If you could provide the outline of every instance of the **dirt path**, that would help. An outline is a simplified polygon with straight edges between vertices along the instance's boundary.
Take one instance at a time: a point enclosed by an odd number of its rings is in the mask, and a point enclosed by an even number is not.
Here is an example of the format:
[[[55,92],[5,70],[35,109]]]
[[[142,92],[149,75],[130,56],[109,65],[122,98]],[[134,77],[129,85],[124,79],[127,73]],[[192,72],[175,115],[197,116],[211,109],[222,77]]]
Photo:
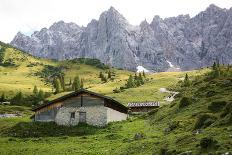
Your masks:
[[[169,93],[170,95],[164,98],[165,101],[172,102],[174,100],[175,94],[176,96],[179,92],[170,91],[165,88],[160,88],[159,91],[163,93]]]

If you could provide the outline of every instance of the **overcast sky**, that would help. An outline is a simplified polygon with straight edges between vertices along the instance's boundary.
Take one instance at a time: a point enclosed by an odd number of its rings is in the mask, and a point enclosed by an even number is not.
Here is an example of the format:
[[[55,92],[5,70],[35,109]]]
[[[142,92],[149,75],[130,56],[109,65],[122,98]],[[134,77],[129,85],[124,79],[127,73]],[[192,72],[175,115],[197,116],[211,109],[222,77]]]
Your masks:
[[[176,16],[182,14],[190,14],[191,17],[202,11],[212,3],[222,8],[232,8],[232,0],[0,0],[0,41],[9,42],[13,39],[14,35],[19,31],[29,36],[33,31],[38,30],[44,27],[49,27],[53,23],[57,21],[62,20],[66,22],[74,22],[81,26],[81,25],[86,26],[93,18],[98,19],[100,14],[104,11],[109,9],[111,5],[122,14],[130,23],[134,25],[138,25],[142,20],[146,19],[149,23],[155,15],[159,15],[163,18],[167,17]]]

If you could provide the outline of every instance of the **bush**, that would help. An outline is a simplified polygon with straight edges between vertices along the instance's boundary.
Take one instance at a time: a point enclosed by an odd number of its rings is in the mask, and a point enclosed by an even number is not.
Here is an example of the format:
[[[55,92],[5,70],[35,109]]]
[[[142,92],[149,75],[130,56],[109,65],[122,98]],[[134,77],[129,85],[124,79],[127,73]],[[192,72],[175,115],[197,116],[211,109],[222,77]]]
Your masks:
[[[204,137],[206,138],[202,138],[200,141],[200,145],[201,149],[216,149],[218,147],[217,144],[218,142],[211,137]]]
[[[222,110],[225,106],[227,103],[224,101],[214,101],[216,102],[212,102],[208,107],[208,109],[212,111],[213,112],[218,112]]]
[[[222,112],[220,116],[223,117],[224,117],[229,114],[232,114],[232,103],[227,103]]]
[[[217,93],[214,91],[209,91],[206,93],[206,97],[211,97],[215,95]]]
[[[183,108],[191,104],[191,99],[187,97],[183,97],[180,101],[179,108]]]
[[[204,113],[206,114],[200,114],[197,119],[196,124],[195,122],[194,129],[196,129],[205,128],[209,126],[213,123],[215,122],[216,118],[216,117],[211,114]]]
[[[116,87],[113,91],[113,93],[120,93],[122,91]]]

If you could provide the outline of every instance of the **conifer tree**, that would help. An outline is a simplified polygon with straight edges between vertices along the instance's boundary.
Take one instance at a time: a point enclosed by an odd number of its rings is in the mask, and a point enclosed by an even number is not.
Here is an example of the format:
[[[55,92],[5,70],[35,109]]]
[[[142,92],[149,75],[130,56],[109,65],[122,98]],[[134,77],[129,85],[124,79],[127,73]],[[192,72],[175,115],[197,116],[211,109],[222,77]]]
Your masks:
[[[0,99],[0,102],[5,102],[6,100],[5,94],[3,92]]]
[[[35,95],[39,94],[38,93],[38,89],[37,86],[34,86],[33,93]]]
[[[55,78],[54,83],[55,93],[60,93],[62,89],[60,81],[58,78]]]
[[[84,80],[82,78],[81,81],[80,87],[83,88],[84,88]]]
[[[60,84],[61,82],[61,87],[65,92],[65,86],[64,75],[60,74],[59,76]]]
[[[213,70],[216,70],[217,66],[215,61],[213,64]]]
[[[99,73],[99,78],[103,79],[101,78],[104,76],[102,72]]]
[[[187,73],[186,73],[184,81],[184,86],[190,86],[190,83],[189,78]]]
[[[73,85],[72,84],[72,79],[70,77],[69,86]]]
[[[79,76],[76,76],[74,79],[72,87],[74,91],[76,91],[80,90],[81,86],[81,84]]]
[[[143,85],[144,83],[144,81],[141,73],[139,73],[139,77],[138,78],[140,85]]]
[[[17,105],[21,105],[23,102],[23,95],[21,91],[17,93],[12,99],[12,103]]]
[[[108,79],[110,79],[112,77],[111,72],[109,69],[108,74]]]
[[[143,77],[146,78],[146,75],[144,69],[143,72]]]
[[[44,94],[43,90],[40,89],[39,93],[38,94],[38,99],[39,101],[43,101],[45,97],[44,98]]]
[[[129,88],[133,88],[135,86],[134,81],[132,75],[130,75],[128,80],[126,84],[126,87]]]

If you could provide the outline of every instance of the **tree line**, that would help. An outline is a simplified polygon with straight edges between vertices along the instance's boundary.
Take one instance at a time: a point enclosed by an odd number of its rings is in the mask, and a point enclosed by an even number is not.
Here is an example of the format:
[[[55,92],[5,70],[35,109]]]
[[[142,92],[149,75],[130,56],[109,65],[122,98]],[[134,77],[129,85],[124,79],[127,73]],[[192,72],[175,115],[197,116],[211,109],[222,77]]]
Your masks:
[[[124,91],[125,89],[134,88],[138,87],[144,84],[145,84],[146,80],[146,75],[144,71],[142,73],[140,72],[137,76],[137,73],[134,74],[134,76],[130,75],[129,76],[129,77],[125,85],[119,88],[117,86],[113,91],[114,93],[118,93]]]
[[[64,76],[62,75],[55,77],[53,81],[54,93],[55,94],[66,91],[77,91],[81,89],[82,88],[84,88],[84,80],[78,76],[75,76],[73,82],[72,81],[71,77],[70,80],[68,84],[65,83]]]

